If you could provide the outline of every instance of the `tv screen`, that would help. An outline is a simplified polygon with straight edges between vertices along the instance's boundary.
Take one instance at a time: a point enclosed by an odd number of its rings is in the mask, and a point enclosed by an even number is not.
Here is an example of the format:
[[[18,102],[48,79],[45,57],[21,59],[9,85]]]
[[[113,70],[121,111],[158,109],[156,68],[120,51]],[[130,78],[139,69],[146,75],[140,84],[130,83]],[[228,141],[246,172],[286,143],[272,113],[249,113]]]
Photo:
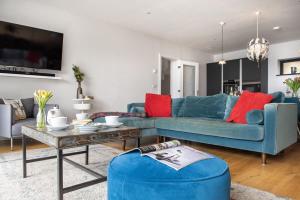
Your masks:
[[[63,41],[63,34],[31,27],[16,24],[0,21],[0,65],[7,66],[25,67],[32,68],[40,69],[57,70],[61,70],[62,49]]]

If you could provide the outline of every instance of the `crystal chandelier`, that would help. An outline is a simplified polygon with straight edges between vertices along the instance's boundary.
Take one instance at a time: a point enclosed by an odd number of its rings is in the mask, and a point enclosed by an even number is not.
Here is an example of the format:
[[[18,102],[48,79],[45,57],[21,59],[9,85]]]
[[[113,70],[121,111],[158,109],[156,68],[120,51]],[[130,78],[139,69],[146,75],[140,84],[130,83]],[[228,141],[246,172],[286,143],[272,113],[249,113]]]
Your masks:
[[[224,51],[223,53],[224,47],[223,37],[224,33],[223,28],[224,28],[225,22],[220,22],[222,33],[222,41],[221,48],[222,52],[221,56],[222,54],[221,59],[219,62],[219,64],[223,66],[224,64],[225,66],[226,62],[224,58],[223,59],[223,55]]]
[[[256,39],[251,39],[251,40],[248,45],[247,52],[247,56],[249,60],[255,61],[259,63],[260,61],[264,60],[268,57],[269,47],[269,42],[264,38],[263,37],[261,38],[258,37],[258,32],[259,18],[260,12],[258,11],[256,12],[257,20],[257,32]]]

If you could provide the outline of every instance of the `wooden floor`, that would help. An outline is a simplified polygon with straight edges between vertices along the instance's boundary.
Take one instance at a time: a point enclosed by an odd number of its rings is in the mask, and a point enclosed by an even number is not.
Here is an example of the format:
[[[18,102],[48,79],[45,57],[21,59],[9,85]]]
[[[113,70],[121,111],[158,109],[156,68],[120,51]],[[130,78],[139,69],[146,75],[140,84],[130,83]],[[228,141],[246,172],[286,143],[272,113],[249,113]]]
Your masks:
[[[217,155],[226,161],[229,165],[232,178],[232,181],[238,183],[271,192],[277,195],[284,196],[300,200],[300,142],[294,145],[281,154],[276,156],[269,156],[267,165],[262,167],[260,154],[237,150],[195,143],[188,143],[188,145],[201,150]],[[3,141],[0,145],[0,153],[10,152],[10,147],[8,142],[3,144]],[[33,141],[27,148],[33,149],[46,147],[47,146]],[[20,151],[21,147],[20,142],[18,140],[13,151]],[[116,147],[121,149],[121,143],[111,143],[107,146]]]

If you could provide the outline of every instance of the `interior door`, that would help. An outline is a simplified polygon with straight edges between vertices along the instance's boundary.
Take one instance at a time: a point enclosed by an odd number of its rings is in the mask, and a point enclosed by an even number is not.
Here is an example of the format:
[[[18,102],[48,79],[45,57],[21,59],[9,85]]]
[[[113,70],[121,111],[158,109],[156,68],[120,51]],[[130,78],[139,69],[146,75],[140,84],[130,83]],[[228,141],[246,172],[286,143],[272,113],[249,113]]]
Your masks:
[[[182,92],[182,97],[191,96],[197,96],[199,92],[199,64],[195,62],[187,61],[181,61],[182,69],[183,67],[182,74],[182,83],[181,81],[182,86],[183,94]]]
[[[183,97],[190,96],[195,96],[196,94],[195,81],[195,77],[196,71],[195,66],[187,65],[184,64],[183,67]]]
[[[170,87],[171,85],[171,94],[172,98],[180,98],[188,96],[196,96],[198,95],[199,85],[199,64],[194,62],[178,60],[173,60],[175,61],[171,61],[171,79],[170,77],[171,82]]]

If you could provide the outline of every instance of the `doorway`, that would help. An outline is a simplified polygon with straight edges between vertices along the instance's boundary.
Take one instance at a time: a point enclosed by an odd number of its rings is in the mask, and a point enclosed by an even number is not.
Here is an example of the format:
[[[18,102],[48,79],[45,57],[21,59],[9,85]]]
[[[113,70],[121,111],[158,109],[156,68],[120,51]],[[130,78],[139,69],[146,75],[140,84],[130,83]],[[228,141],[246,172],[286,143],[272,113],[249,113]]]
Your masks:
[[[160,56],[159,81],[159,94],[169,95],[173,98],[180,98],[188,96],[197,96],[199,88],[199,64],[195,62],[187,61]]]

